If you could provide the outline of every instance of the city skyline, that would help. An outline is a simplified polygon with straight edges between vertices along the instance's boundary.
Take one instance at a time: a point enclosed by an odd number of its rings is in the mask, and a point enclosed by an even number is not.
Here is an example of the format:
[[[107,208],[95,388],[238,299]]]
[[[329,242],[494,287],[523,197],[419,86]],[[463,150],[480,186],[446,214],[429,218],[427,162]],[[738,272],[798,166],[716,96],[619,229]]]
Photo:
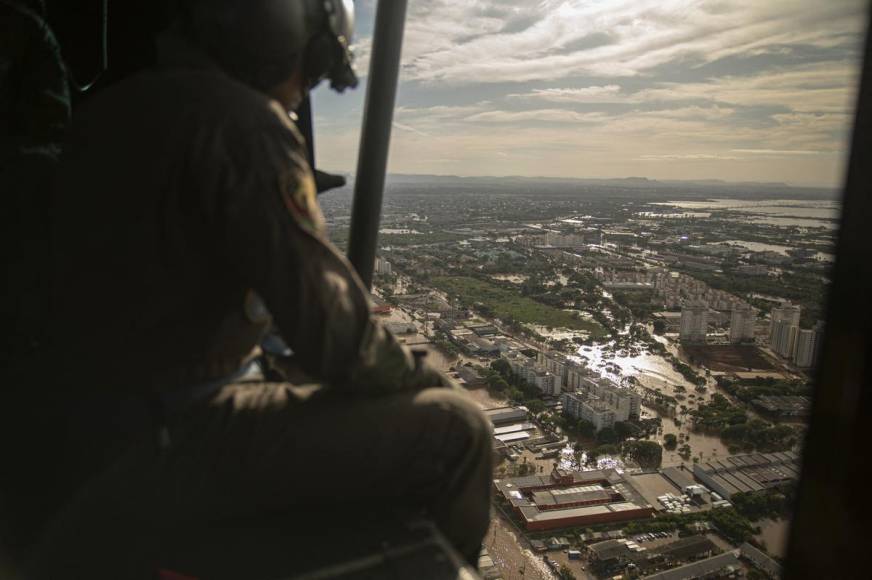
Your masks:
[[[389,168],[391,173],[414,174],[614,178],[637,176],[659,179],[783,182],[796,185],[838,187],[842,177],[854,107],[864,4],[857,0],[835,3],[784,0],[765,4],[752,2],[465,2],[446,0],[409,6]],[[322,87],[314,93],[317,159],[322,168],[346,172],[354,170],[370,48],[374,1],[357,1],[359,33],[354,42],[362,85],[352,93],[339,96]]]

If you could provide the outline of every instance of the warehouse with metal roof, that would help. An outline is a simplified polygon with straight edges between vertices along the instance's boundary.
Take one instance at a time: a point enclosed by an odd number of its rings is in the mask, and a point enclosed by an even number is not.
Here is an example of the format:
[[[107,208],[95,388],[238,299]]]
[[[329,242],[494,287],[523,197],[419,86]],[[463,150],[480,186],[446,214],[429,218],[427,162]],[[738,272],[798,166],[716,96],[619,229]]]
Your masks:
[[[730,498],[733,494],[760,491],[782,485],[796,480],[799,475],[798,459],[795,453],[789,451],[776,453],[758,453],[725,457],[695,464],[693,468],[693,473],[696,479],[725,498]]]

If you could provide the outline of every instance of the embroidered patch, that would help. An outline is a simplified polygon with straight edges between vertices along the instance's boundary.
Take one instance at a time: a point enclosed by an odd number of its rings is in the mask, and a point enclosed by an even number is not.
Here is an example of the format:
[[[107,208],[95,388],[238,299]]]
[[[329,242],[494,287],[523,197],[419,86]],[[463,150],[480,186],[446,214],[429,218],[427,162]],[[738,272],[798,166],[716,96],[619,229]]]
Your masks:
[[[316,190],[314,180],[309,172],[289,170],[281,175],[279,185],[284,204],[297,223],[305,230],[314,234],[322,234],[324,229],[324,219],[316,198]]]

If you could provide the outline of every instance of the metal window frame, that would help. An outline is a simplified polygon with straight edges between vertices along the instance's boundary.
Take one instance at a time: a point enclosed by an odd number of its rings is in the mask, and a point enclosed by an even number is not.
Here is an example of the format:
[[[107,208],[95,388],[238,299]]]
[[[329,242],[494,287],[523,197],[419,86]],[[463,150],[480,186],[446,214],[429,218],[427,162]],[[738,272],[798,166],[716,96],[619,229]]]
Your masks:
[[[872,320],[872,244],[868,228],[872,220],[872,53],[867,16],[867,32],[851,147],[844,188],[841,221],[826,312],[826,324],[819,366],[814,378],[814,393],[803,455],[803,462],[786,560],[785,578],[815,578],[858,577],[869,568],[866,558],[866,533],[872,524],[872,503],[868,498],[868,461],[872,455],[866,427],[872,424]]]

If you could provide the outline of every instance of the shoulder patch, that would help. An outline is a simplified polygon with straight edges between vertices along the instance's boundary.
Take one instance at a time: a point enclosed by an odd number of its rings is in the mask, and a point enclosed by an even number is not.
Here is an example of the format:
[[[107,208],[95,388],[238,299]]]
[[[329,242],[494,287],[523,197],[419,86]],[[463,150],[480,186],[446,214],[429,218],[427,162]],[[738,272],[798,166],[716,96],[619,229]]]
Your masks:
[[[323,234],[325,227],[325,222],[316,198],[316,189],[313,177],[310,172],[298,169],[290,168],[280,176],[279,186],[283,201],[285,206],[298,225],[309,233],[319,235]]]

